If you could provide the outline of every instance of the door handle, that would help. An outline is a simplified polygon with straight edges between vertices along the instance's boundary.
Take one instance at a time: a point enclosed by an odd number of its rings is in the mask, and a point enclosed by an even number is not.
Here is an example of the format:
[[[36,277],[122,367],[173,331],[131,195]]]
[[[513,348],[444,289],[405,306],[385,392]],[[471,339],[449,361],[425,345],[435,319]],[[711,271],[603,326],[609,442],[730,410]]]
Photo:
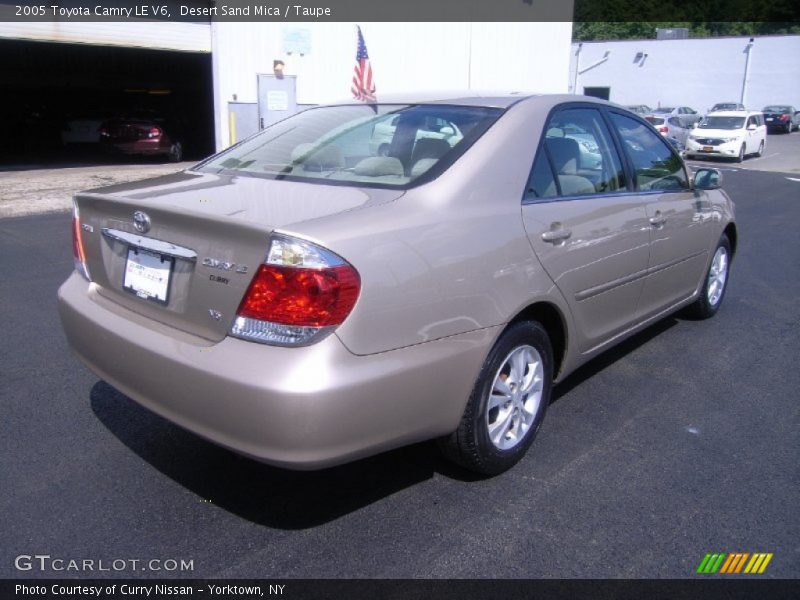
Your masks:
[[[562,228],[560,224],[552,224],[550,230],[542,233],[541,237],[543,241],[557,244],[567,239],[572,235],[572,231],[566,228]]]
[[[666,217],[662,215],[661,211],[656,211],[655,215],[648,220],[652,225],[656,227],[660,227],[664,225],[667,221]]]

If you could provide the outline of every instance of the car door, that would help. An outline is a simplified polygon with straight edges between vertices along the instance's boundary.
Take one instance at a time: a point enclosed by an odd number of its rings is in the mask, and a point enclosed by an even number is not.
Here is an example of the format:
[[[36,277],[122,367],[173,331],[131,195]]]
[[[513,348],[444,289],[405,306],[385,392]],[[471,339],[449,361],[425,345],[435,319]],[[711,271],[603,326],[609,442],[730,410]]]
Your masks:
[[[600,111],[584,105],[569,105],[554,112],[548,120],[534,163],[522,208],[524,226],[535,253],[567,301],[576,324],[576,334],[571,341],[581,352],[588,352],[630,326],[641,291],[648,261],[649,228],[645,210],[640,199],[628,189],[618,149]]]
[[[703,117],[698,112],[693,109],[689,107],[684,107],[686,112],[685,124],[689,129]]]
[[[643,319],[655,315],[691,295],[697,287],[706,265],[712,215],[711,207],[702,194],[696,195],[692,189],[683,162],[666,142],[642,122],[616,111],[610,111],[611,120],[621,140],[636,187],[644,204],[648,220],[650,247],[647,275],[636,314]]]
[[[760,140],[760,134],[756,117],[752,115],[747,118],[745,126],[745,142],[746,146],[745,153],[750,154],[757,152]]]

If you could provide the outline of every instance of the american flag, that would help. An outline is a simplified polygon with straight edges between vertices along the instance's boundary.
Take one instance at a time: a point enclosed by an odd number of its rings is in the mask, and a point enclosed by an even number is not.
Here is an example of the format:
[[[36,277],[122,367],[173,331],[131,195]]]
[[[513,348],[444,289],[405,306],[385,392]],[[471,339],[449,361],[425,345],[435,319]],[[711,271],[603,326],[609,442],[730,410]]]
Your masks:
[[[356,59],[352,81],[351,88],[354,98],[366,102],[375,102],[376,98],[375,94],[376,90],[373,78],[373,74],[366,46],[360,27],[358,27],[358,39]]]

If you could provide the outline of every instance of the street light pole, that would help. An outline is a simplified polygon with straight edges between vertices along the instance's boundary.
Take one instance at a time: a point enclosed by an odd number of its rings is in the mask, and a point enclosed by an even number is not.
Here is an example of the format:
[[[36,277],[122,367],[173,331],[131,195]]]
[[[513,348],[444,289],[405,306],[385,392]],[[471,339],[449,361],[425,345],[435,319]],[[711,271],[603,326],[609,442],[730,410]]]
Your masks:
[[[580,55],[582,47],[582,42],[578,44],[577,49],[575,55],[576,56],[575,63],[575,69],[573,79],[573,94],[577,94],[577,87],[578,77],[580,65]]]
[[[745,100],[746,96],[749,71],[751,57],[754,44],[754,38],[750,38],[748,43],[745,49],[746,57],[745,67],[744,72],[741,91],[740,103],[746,106]]]

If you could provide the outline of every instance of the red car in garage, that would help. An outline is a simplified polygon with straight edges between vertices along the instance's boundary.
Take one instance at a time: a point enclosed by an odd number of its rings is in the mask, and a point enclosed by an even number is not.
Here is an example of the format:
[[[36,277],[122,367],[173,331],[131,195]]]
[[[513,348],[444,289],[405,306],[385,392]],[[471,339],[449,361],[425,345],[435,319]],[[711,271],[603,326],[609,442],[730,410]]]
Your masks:
[[[156,156],[165,156],[172,162],[180,162],[183,157],[183,146],[175,126],[170,124],[163,118],[146,113],[122,116],[104,122],[100,128],[100,141],[107,149],[127,155]]]

